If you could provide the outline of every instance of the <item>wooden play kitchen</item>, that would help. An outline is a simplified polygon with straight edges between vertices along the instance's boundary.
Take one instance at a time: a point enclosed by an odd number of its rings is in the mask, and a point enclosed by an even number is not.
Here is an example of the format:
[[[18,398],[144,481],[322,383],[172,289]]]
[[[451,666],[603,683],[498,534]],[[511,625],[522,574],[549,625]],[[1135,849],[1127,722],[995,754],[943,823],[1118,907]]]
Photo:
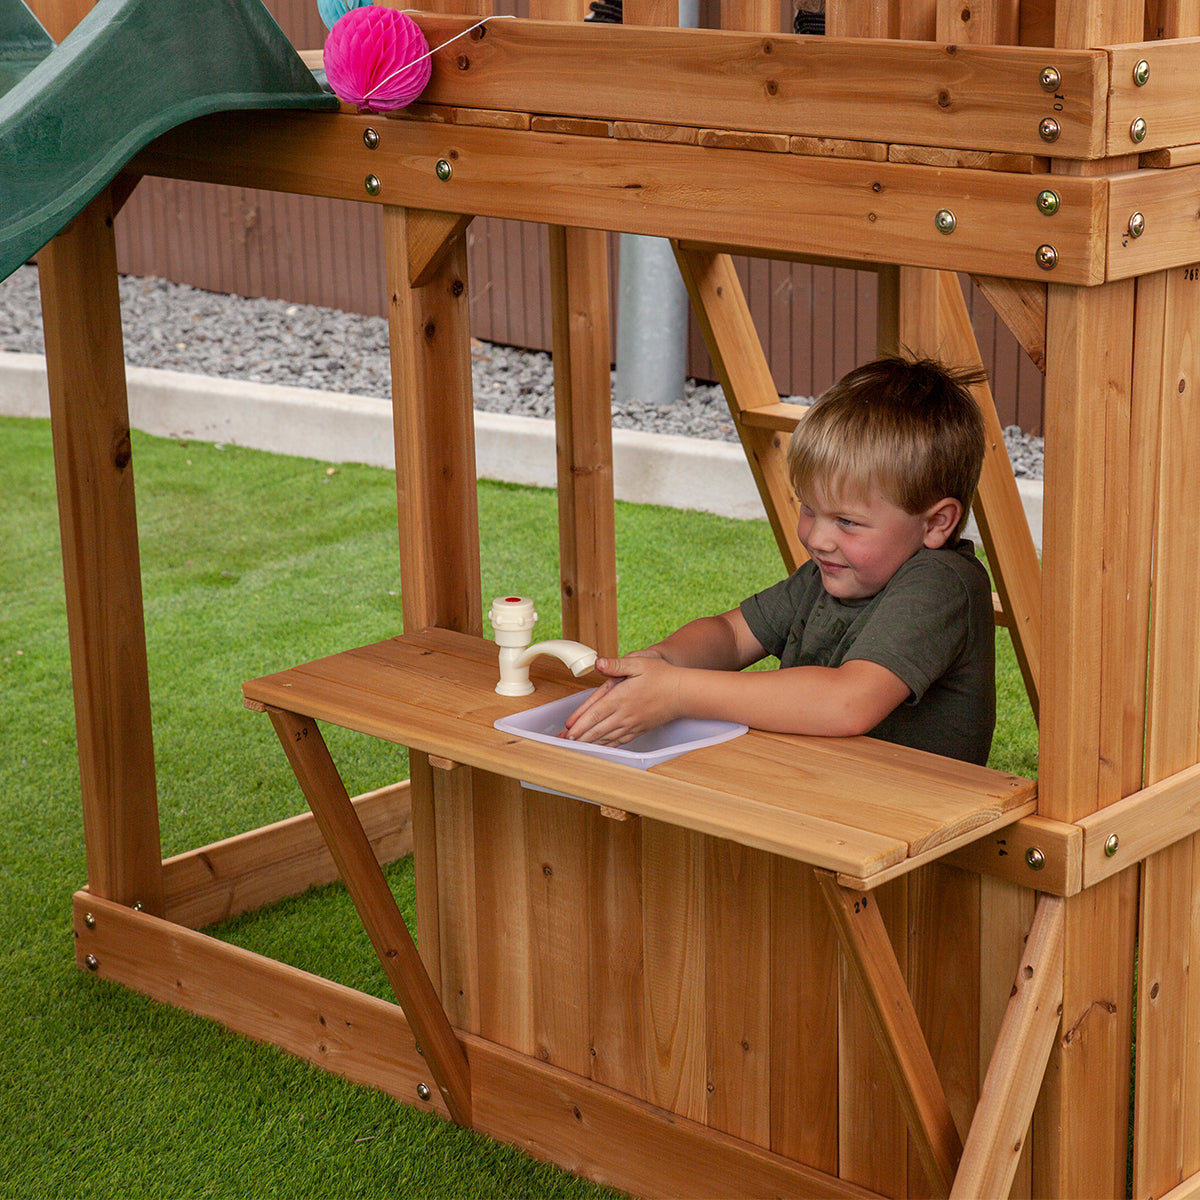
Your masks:
[[[1184,4],[1108,5],[1096,0],[828,1],[825,37],[780,36],[778,3],[722,4],[723,31],[666,29],[667,3],[626,0],[624,27],[583,25],[584,2],[532,0],[533,20],[491,20],[436,56],[430,88],[395,120],[353,111],[224,113],[190,122],[154,141],[40,256],[90,878],[74,902],[79,964],[582,1173],[639,1194],[691,1196],[1125,1196],[1129,1155],[1135,1197],[1200,1194],[1200,978],[1188,968],[1200,935],[1200,555],[1197,385],[1200,380],[1200,10]],[[670,237],[787,566],[800,558],[782,451],[799,411],[779,402],[729,253],[848,263],[880,272],[880,342],[967,362],[979,358],[956,272],[970,273],[1046,373],[1044,559],[1037,563],[987,389],[978,393],[993,434],[976,513],[1040,729],[1038,782],[864,739],[822,740],[751,732],[641,771],[502,732],[495,720],[584,686],[548,658],[533,663],[534,696],[498,697],[496,646],[484,636],[475,491],[465,231],[474,215],[518,218],[551,227],[563,634],[611,654],[618,646],[612,483],[606,230]],[[404,633],[245,683],[245,702],[272,720],[313,814],[161,861],[112,218],[140,174],[288,190],[382,205],[387,242]],[[400,1002],[399,1007],[206,937],[200,927],[335,876],[343,877]],[[328,721],[411,747],[411,781],[350,800],[317,725]],[[377,866],[411,849],[415,855],[419,954]],[[476,16],[418,16],[433,47],[473,25]],[[44,21],[69,24],[71,4],[43,2]]]

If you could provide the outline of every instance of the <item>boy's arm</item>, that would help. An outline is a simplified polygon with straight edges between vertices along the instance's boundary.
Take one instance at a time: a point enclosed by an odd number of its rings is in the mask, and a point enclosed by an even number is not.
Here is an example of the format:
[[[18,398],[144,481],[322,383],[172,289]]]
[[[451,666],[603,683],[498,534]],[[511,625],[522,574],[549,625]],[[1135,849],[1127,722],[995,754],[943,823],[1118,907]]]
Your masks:
[[[613,660],[598,660],[597,669],[615,678],[569,719],[566,734],[573,739],[619,745],[667,721],[681,716],[730,720],[769,731],[846,737],[867,732],[910,695],[908,686],[887,668],[865,660],[852,660],[836,668],[806,666],[743,674],[740,668],[762,656],[762,648],[737,610],[711,619],[726,622],[728,636],[712,629],[693,630],[694,622],[645,652]],[[728,664],[712,670],[713,661],[701,662],[702,650]],[[759,649],[754,655],[746,639]]]

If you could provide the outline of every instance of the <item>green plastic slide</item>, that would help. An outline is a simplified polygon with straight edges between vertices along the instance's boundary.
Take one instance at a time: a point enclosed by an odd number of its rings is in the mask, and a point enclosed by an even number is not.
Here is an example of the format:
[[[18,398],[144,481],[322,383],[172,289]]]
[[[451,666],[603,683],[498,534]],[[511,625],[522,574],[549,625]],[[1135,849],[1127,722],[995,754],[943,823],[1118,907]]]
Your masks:
[[[260,0],[102,0],[57,47],[22,0],[0,0],[0,281],[9,275],[63,229],[112,179],[138,150],[166,131],[199,115],[234,109],[337,108],[337,100],[305,66]]]

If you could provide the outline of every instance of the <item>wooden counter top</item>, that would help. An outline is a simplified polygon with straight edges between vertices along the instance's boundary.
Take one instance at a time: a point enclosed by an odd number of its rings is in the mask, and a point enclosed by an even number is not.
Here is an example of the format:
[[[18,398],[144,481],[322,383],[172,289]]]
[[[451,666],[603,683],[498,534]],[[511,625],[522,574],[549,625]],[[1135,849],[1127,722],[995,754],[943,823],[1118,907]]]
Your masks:
[[[545,788],[772,852],[838,873],[846,883],[868,888],[1035,811],[1036,782],[869,738],[834,739],[773,734],[754,730],[732,741],[690,752],[646,771],[501,732],[492,725],[497,719],[582,689],[554,659],[538,658],[531,669],[537,690],[532,696],[513,699],[496,695],[496,646],[484,640],[433,628],[334,655],[245,683],[243,691],[249,707],[272,707],[298,713]]]

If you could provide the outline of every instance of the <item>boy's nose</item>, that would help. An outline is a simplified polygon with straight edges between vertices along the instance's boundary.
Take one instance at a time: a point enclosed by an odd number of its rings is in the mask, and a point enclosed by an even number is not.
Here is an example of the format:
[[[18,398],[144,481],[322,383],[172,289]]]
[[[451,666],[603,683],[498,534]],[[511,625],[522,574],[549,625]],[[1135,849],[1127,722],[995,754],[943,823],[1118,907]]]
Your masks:
[[[835,531],[832,523],[818,518],[813,521],[810,527],[808,537],[809,545],[815,548],[826,550],[832,550],[836,548]]]

